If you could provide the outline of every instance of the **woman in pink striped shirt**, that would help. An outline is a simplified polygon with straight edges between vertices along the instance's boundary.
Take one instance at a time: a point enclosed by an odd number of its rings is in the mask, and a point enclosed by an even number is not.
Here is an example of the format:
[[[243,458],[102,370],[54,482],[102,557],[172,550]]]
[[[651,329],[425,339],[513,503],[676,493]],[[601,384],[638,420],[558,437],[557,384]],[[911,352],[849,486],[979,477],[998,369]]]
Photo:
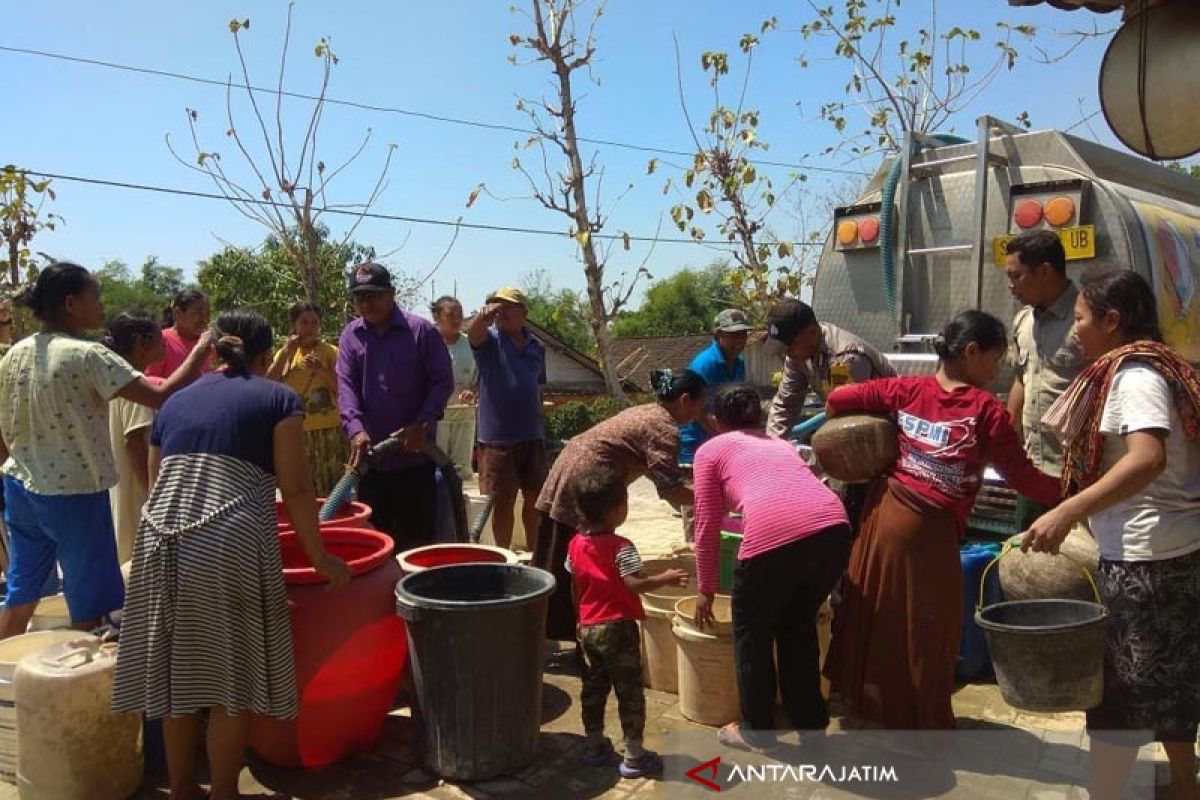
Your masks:
[[[695,620],[700,627],[713,622],[712,601],[719,586],[718,555],[721,521],[729,510],[742,514],[744,529],[733,577],[732,600],[735,666],[743,721],[723,726],[718,737],[727,746],[756,751],[769,749],[774,743],[772,732],[777,687],[795,730],[824,730],[830,719],[821,689],[816,614],[846,566],[851,544],[847,515],[841,500],[815,477],[791,443],[765,435],[763,410],[757,391],[745,384],[730,384],[717,390],[714,411],[721,434],[700,446],[694,462],[695,516],[695,546],[700,595]]]

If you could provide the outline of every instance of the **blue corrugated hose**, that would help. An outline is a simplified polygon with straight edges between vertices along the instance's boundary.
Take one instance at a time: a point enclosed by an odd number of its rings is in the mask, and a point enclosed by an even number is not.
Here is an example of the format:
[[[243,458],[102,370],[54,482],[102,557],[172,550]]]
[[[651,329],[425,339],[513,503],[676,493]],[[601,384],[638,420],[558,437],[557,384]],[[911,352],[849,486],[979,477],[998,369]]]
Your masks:
[[[893,241],[895,225],[893,209],[896,190],[901,176],[903,160],[898,154],[892,164],[881,193],[880,232],[879,237],[882,281],[885,299],[889,313],[895,316],[897,309],[897,292]],[[972,140],[951,133],[934,133],[925,137],[944,145],[967,144]]]
[[[368,460],[398,449],[402,444],[402,440],[395,437],[390,437],[373,446],[367,458],[355,468],[348,470],[331,491],[318,513],[319,521],[324,522],[333,519],[349,499],[351,494],[357,486],[362,476],[369,468]]]
[[[809,419],[793,427],[789,434],[790,438],[799,439],[803,439],[808,437],[824,424],[827,417],[825,412],[820,412]]]

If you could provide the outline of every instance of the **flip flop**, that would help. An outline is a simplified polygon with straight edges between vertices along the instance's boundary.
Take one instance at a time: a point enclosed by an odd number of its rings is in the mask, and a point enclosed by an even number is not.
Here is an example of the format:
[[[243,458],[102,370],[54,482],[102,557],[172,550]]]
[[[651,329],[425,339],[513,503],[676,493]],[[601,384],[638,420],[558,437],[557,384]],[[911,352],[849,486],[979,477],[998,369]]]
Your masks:
[[[766,747],[758,747],[747,742],[741,732],[740,723],[732,722],[719,729],[717,734],[719,742],[726,747],[760,755],[768,755],[776,750],[778,746]]]

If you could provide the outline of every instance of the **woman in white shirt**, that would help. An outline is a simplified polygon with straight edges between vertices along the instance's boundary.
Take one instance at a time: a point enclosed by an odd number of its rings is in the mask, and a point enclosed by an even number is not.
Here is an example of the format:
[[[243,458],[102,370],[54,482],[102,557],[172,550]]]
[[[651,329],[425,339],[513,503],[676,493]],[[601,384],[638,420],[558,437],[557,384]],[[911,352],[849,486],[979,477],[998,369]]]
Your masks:
[[[1099,588],[1107,611],[1103,701],[1087,713],[1091,758],[1092,798],[1119,798],[1140,747],[1152,740],[1162,742],[1171,764],[1171,797],[1197,797],[1195,746],[1200,720],[1200,379],[1187,361],[1163,344],[1154,294],[1148,282],[1132,271],[1085,274],[1075,309],[1075,331],[1085,358],[1095,359],[1042,418],[1064,441],[1064,487],[1073,496],[1037,520],[1025,534],[1023,548],[1056,553],[1069,528],[1086,517],[1100,549]]]
[[[455,384],[454,400],[447,406],[443,419],[437,425],[437,444],[453,461],[463,479],[468,480],[472,475],[472,457],[475,441],[476,421],[474,404],[477,376],[474,355],[466,335],[462,333],[463,321],[463,310],[459,299],[447,295],[439,298],[430,306],[433,319],[450,353]]]

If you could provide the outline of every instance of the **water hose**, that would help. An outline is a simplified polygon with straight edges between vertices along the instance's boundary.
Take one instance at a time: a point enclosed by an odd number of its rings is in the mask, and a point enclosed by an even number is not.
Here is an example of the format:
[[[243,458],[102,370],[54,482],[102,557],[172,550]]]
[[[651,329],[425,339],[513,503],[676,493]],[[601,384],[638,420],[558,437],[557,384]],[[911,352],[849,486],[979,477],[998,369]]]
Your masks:
[[[889,313],[894,317],[897,312],[897,293],[894,246],[895,226],[894,216],[895,196],[903,168],[903,157],[897,156],[893,162],[882,189],[881,200],[879,237],[882,279],[885,299]],[[951,133],[934,133],[924,137],[925,142],[934,141],[943,145],[968,144],[972,141]]]
[[[363,476],[369,469],[369,462],[373,459],[397,451],[403,444],[402,439],[392,436],[373,446],[365,458],[354,467],[348,467],[344,475],[332,489],[318,513],[319,522],[331,521],[347,502]]]
[[[821,412],[793,427],[789,433],[789,438],[800,440],[805,439],[813,433],[825,423],[827,416],[825,412]]]

